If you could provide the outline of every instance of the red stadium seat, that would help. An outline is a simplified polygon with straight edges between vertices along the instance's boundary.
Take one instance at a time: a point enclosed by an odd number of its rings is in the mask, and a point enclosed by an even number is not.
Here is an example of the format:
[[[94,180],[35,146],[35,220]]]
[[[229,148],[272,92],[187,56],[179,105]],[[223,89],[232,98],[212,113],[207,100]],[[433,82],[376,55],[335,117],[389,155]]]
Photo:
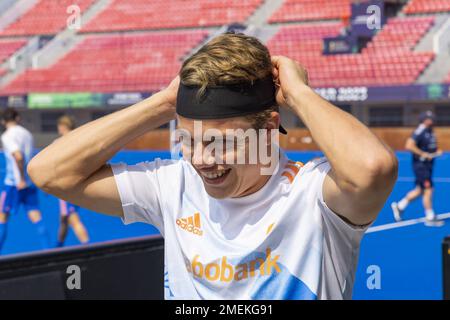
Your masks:
[[[421,38],[433,24],[434,18],[429,17],[392,18],[360,54],[347,54],[326,56],[322,54],[322,43],[324,37],[338,35],[344,25],[336,22],[295,25],[282,27],[278,33],[269,41],[268,45],[272,54],[282,54],[292,57],[307,67],[311,76],[311,83],[314,87],[337,86],[412,84],[434,58],[434,53],[419,53],[411,51]]]
[[[155,91],[167,84],[179,69],[181,59],[205,38],[208,32],[199,30],[198,26],[212,26],[246,20],[263,1],[253,0],[221,2],[209,0],[201,0],[193,2],[178,0],[165,1],[161,0],[144,1],[112,0],[110,4],[87,24],[83,29],[85,39],[67,54],[48,68],[35,70],[27,70],[1,90],[1,94],[36,92],[62,92],[91,91],[96,92]],[[390,19],[383,28],[359,54],[332,55],[326,56],[322,55],[323,37],[338,36],[344,27],[343,22],[321,21],[296,24],[281,25],[279,31],[267,44],[273,54],[283,54],[294,58],[306,66],[310,72],[312,85],[316,87],[335,86],[413,84],[434,58],[434,53],[412,51],[433,24],[434,17],[409,16]],[[3,30],[0,35],[26,35],[55,33],[64,28],[67,14],[59,12],[74,2],[84,10],[92,4],[94,0],[40,0],[33,8]],[[287,0],[269,21],[274,22],[342,18],[349,14],[350,0],[322,0],[318,1],[296,0]],[[15,40],[15,44],[6,39],[0,41],[0,63],[25,44],[26,40]],[[118,31],[136,31],[145,29],[195,27],[196,30],[179,31],[128,32],[119,34]],[[108,32],[108,34],[87,34],[95,32]],[[421,1],[413,0],[411,4]]]
[[[94,32],[140,30],[167,28],[218,26],[238,22],[244,22],[255,10],[258,6],[262,4],[263,0],[232,0],[224,2],[212,0],[198,0],[194,1],[178,0],[164,1],[166,0],[154,0],[150,1],[146,0],[113,0],[112,4],[106,8],[94,19],[84,27],[82,28],[82,32]]]
[[[2,63],[8,58],[15,52],[22,47],[27,43],[27,40],[23,39],[14,40],[10,40],[4,39],[6,40],[0,40],[0,63]]]
[[[29,92],[112,92],[135,91],[157,91],[167,84],[177,73],[181,64],[180,59],[207,36],[207,31],[172,31],[138,34],[116,35],[88,35],[84,41],[60,60],[49,68],[37,70],[29,70],[22,74],[5,88],[0,93],[14,94]]]
[[[270,23],[274,23],[298,21],[337,19],[350,16],[350,0],[317,0],[313,1],[309,0],[286,0],[280,8],[269,20]]]
[[[445,12],[450,12],[450,0],[412,0],[407,3],[408,4],[404,7],[403,12],[407,14],[432,13]]]
[[[79,6],[81,12],[85,11],[90,6],[96,1],[94,0],[40,0],[33,7],[4,29],[0,31],[0,36],[18,36],[41,35],[51,35],[55,34],[66,27],[69,15],[66,11],[69,6],[74,5]]]

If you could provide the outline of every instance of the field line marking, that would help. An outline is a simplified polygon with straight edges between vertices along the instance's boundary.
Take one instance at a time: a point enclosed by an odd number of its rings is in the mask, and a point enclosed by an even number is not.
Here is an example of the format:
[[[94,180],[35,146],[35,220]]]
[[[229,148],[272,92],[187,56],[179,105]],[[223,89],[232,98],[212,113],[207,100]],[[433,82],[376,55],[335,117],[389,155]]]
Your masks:
[[[366,232],[366,233],[370,233],[387,230],[403,227],[417,224],[426,222],[425,221],[425,217],[414,219],[413,219],[397,222],[370,227]],[[450,218],[450,212],[446,213],[437,215],[437,219],[444,220]]]
[[[450,178],[448,177],[434,177],[433,180],[434,182],[445,183],[450,183]],[[415,180],[415,178],[413,177],[398,177],[397,181],[400,182],[414,182]]]

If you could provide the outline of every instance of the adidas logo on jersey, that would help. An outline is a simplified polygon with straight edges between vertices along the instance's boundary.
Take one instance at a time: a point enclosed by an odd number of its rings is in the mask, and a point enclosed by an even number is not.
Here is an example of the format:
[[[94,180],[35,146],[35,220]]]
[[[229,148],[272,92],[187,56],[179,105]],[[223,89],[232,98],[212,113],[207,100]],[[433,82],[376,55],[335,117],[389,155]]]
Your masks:
[[[197,211],[193,216],[190,216],[186,218],[180,218],[176,220],[177,225],[184,230],[192,233],[196,235],[201,236],[203,235],[203,231],[201,229],[200,219],[200,215]]]

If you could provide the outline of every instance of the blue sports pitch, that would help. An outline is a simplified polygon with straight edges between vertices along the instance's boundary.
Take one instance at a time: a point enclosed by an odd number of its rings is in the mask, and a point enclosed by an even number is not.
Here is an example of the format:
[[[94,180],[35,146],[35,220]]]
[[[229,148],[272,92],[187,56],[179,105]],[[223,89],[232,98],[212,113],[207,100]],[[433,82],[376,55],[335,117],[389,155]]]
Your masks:
[[[365,235],[361,245],[360,258],[354,288],[354,299],[442,299],[442,263],[441,248],[443,237],[450,235],[450,219],[441,227],[427,227],[418,219],[424,216],[421,199],[409,206],[404,215],[408,223],[394,223],[389,203],[397,201],[409,190],[415,186],[411,166],[411,154],[399,151],[397,155],[400,163],[399,178],[391,195],[369,233]],[[108,240],[153,234],[157,232],[152,226],[144,224],[135,224],[124,226],[119,219],[97,214],[81,208],[80,216],[87,228],[92,242],[99,242]],[[8,234],[2,254],[9,254],[39,250],[39,241],[35,230],[29,221],[24,210],[12,216],[8,225]],[[445,214],[450,212],[450,153],[446,153],[436,160],[434,175],[435,192],[434,199],[434,207],[437,214]],[[39,197],[44,221],[52,238],[56,242],[59,219],[59,209],[58,200],[52,196],[40,192]],[[139,151],[123,151],[114,157],[111,162],[125,162],[131,164],[146,160],[150,161],[157,157],[164,158],[170,157],[169,152]],[[320,152],[286,152],[291,159],[305,162],[314,157],[319,156]],[[373,289],[371,276],[374,269],[379,270],[379,284]],[[77,245],[78,241],[71,230],[65,245]],[[0,178],[3,182],[4,168],[4,156],[0,155]]]

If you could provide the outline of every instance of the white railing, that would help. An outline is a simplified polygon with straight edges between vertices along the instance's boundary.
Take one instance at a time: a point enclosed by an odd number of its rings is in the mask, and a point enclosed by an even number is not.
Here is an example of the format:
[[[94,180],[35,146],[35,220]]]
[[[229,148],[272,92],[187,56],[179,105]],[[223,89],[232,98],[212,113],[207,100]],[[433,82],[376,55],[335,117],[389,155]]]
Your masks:
[[[438,55],[439,54],[441,53],[441,48],[443,47],[441,39],[444,36],[448,37],[447,38],[447,43],[450,43],[450,16],[446,21],[436,33],[433,38],[433,49],[434,53]],[[447,50],[449,50],[449,48],[447,45]],[[450,52],[447,52],[448,55]]]

